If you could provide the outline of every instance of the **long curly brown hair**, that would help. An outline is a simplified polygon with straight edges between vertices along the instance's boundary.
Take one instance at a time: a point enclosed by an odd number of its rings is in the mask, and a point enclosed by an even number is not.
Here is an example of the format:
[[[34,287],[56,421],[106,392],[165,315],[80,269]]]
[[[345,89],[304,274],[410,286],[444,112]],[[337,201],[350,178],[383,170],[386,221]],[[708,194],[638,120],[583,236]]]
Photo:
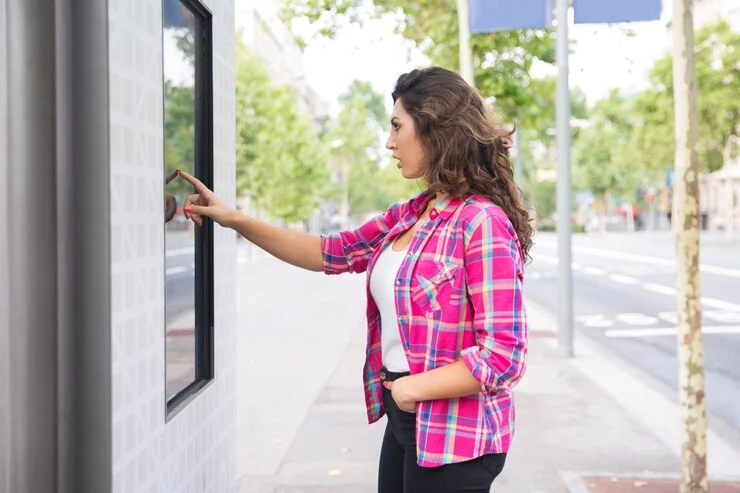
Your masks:
[[[403,107],[414,121],[418,137],[428,164],[423,179],[430,190],[456,197],[466,197],[476,194],[484,196],[503,209],[516,231],[525,259],[529,258],[529,250],[532,244],[533,228],[529,221],[530,215],[523,203],[523,194],[516,184],[509,154],[512,132],[496,121],[489,106],[476,89],[472,87],[457,73],[438,67],[430,67],[405,73],[399,77],[392,95],[395,104],[399,99]]]

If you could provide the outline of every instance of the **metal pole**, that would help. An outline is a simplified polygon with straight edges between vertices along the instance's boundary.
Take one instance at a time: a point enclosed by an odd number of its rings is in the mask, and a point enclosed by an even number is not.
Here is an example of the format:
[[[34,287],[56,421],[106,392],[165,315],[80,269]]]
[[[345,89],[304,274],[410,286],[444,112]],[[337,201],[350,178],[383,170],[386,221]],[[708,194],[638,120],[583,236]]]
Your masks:
[[[96,0],[56,0],[57,16],[57,114],[58,130],[57,161],[58,211],[58,231],[59,339],[58,349],[59,415],[58,449],[59,481],[54,493],[107,493],[111,491],[113,472],[112,394],[111,261],[111,171],[109,87],[109,2]]]
[[[734,190],[734,180],[730,173],[729,169],[727,170],[726,189],[727,210],[726,233],[726,238],[731,241],[734,237],[734,230],[735,216],[734,211],[735,207]]]
[[[10,353],[10,284],[9,280],[10,272],[9,257],[8,220],[0,221],[0,491],[11,491],[10,480],[11,471],[10,466],[10,459],[12,452],[8,438],[12,424],[9,415],[10,391],[10,367],[9,363]],[[9,193],[7,186],[9,173],[8,158],[8,100],[7,51],[3,43],[7,38],[7,4],[6,0],[0,0],[0,49],[0,198],[0,205],[5,210],[9,209],[8,197]]]
[[[58,430],[57,415],[58,393],[58,295],[56,169],[57,131],[55,53],[55,10],[53,2],[45,0],[10,0],[6,5],[6,37],[0,41],[1,49],[7,49],[7,88],[7,107],[8,135],[8,192],[5,215],[8,240],[10,294],[8,347],[10,378],[6,391],[10,399],[0,407],[8,410],[8,421],[12,426],[6,439],[10,449],[9,492],[52,492],[57,490],[58,465],[57,460]]]
[[[557,11],[557,59],[558,69],[557,90],[556,125],[558,154],[557,175],[557,198],[558,268],[558,287],[559,305],[558,335],[559,347],[568,358],[573,355],[573,303],[572,299],[571,242],[572,225],[571,220],[571,162],[570,158],[571,136],[570,118],[571,114],[568,69],[569,48],[568,25],[569,0],[559,0]]]
[[[459,37],[459,54],[460,74],[471,86],[475,86],[471,47],[470,46],[469,15],[468,0],[457,0],[458,23]]]

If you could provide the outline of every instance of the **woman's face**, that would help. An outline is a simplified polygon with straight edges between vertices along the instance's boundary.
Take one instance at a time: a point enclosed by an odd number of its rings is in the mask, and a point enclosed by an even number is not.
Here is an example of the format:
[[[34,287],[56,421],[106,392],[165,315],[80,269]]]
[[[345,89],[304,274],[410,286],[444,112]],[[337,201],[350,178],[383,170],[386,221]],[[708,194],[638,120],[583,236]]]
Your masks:
[[[386,144],[387,149],[393,152],[393,157],[398,161],[397,165],[404,177],[408,179],[416,179],[423,176],[426,169],[422,147],[417,135],[413,119],[409,116],[402,104],[400,97],[395,103],[391,119],[391,131]]]

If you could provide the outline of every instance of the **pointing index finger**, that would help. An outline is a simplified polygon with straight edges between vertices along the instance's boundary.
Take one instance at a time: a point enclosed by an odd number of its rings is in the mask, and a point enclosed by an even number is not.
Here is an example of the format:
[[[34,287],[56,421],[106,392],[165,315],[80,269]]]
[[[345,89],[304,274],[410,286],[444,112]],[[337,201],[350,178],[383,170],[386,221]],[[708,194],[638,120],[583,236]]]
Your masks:
[[[201,181],[182,170],[178,169],[178,174],[183,178],[194,186],[195,190],[199,193],[206,193],[210,191]]]

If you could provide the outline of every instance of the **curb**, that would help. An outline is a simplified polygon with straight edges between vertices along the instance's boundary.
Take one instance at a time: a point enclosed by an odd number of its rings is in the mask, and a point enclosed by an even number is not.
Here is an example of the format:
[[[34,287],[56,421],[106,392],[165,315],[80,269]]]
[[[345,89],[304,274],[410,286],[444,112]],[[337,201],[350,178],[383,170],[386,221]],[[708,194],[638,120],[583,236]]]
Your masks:
[[[568,363],[613,398],[617,403],[649,432],[664,444],[676,457],[680,457],[681,445],[681,410],[679,405],[668,397],[669,393],[664,385],[658,382],[628,361],[610,352],[582,334],[574,338],[574,357],[568,360]],[[724,477],[731,477],[738,472],[740,461],[740,450],[733,447],[716,432],[708,428],[707,432],[709,477],[713,480]],[[536,330],[557,333],[556,318],[547,310],[526,298],[526,306],[529,325]],[[557,337],[544,339],[544,342],[554,348],[558,347]],[[602,472],[607,475],[617,477],[621,475]],[[589,490],[575,490],[585,493]],[[662,388],[656,392],[656,387]]]

